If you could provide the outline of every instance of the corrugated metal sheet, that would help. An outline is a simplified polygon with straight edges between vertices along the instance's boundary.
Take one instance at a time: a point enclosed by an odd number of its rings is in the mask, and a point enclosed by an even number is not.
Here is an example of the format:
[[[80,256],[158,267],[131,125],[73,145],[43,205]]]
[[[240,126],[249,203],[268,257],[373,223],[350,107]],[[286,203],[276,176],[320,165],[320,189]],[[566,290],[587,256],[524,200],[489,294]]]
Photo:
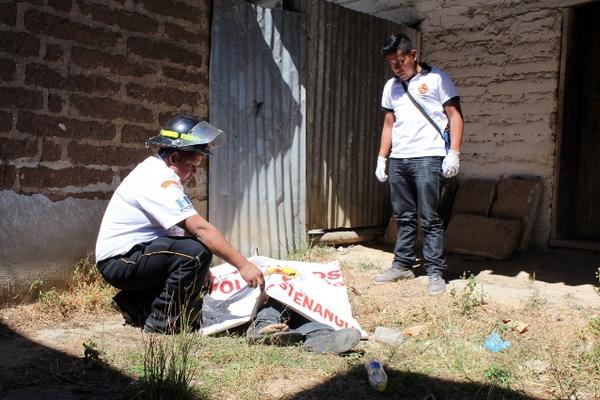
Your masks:
[[[420,48],[420,33],[410,28],[322,1],[302,0],[298,4],[309,16],[309,58],[307,94],[307,228],[312,229],[358,228],[387,225],[390,211],[388,186],[375,181],[374,169],[379,148],[383,114],[380,110],[381,94],[384,83],[392,75],[380,52],[381,45],[386,36],[394,32],[402,32],[408,35],[416,46]]]
[[[250,255],[251,249],[257,247],[263,255],[282,257],[305,239],[305,86],[306,35],[305,18],[302,14],[260,8],[241,0],[219,0],[214,2],[210,72],[209,114],[211,123],[225,131],[228,138],[227,145],[217,148],[209,164],[209,219],[243,254]]]

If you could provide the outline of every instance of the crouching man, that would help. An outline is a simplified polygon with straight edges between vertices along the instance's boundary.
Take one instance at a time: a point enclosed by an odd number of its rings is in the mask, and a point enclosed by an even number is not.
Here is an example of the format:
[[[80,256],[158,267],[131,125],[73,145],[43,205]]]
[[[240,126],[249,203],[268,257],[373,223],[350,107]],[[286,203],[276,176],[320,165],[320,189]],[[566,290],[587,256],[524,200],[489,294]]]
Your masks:
[[[191,116],[181,115],[170,120],[158,135],[149,139],[146,145],[158,145],[157,153],[141,162],[121,183],[111,198],[102,220],[96,246],[96,258],[97,268],[108,283],[121,290],[113,299],[112,306],[123,314],[126,323],[141,327],[147,333],[175,333],[184,328],[197,328],[199,307],[196,303],[200,291],[211,287],[212,279],[209,269],[213,253],[238,269],[242,277],[250,287],[264,286],[264,278],[261,271],[231,246],[217,229],[198,214],[184,192],[184,185],[195,173],[207,155],[213,142],[224,133],[206,122]]]

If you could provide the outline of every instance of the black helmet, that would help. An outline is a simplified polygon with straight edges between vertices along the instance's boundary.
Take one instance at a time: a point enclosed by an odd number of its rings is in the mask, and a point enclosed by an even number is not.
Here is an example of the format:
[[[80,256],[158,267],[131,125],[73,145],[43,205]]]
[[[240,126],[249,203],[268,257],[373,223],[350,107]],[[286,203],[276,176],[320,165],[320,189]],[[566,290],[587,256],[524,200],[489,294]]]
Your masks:
[[[178,115],[167,122],[165,126],[158,135],[150,138],[146,143],[147,147],[152,144],[162,147],[181,149],[181,150],[201,152],[210,152],[207,146],[218,137],[223,134],[223,132],[206,122],[191,116],[185,115]]]

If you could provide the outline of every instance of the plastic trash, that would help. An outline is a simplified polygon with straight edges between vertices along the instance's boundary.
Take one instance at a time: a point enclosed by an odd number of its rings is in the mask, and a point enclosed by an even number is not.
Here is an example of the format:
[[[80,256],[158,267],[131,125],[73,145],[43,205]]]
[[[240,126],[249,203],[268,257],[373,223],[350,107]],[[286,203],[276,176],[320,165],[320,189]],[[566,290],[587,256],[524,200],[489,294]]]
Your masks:
[[[499,352],[508,349],[510,346],[510,342],[503,340],[499,334],[494,330],[485,340],[483,344],[484,348],[492,352]]]
[[[372,339],[381,343],[387,344],[393,346],[399,346],[404,340],[404,336],[401,332],[391,328],[379,326],[377,326],[372,336]]]
[[[382,364],[379,360],[373,359],[364,364],[367,370],[369,383],[372,388],[379,392],[383,392],[386,388],[388,379]]]

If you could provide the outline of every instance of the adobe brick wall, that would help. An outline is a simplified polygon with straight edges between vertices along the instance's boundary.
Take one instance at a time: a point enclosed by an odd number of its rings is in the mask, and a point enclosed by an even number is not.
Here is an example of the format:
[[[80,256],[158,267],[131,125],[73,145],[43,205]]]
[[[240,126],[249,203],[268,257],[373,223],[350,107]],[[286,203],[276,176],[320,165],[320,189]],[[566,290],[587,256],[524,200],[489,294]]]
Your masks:
[[[365,0],[329,0],[344,6],[419,28],[422,32],[422,59],[445,70],[454,80],[461,96],[466,125],[461,155],[461,177],[494,177],[517,175],[542,177],[543,194],[532,236],[532,247],[545,248],[550,235],[556,126],[562,31],[562,14],[559,1],[539,0],[460,0],[456,1],[434,0],[413,1],[409,0],[380,0],[376,2]]]
[[[24,0],[2,2],[0,16],[0,207],[3,213],[0,225],[0,303],[3,289],[17,290],[20,282],[26,285],[33,274],[57,271],[55,279],[64,272],[61,268],[93,251],[95,237],[103,210],[113,191],[130,170],[150,153],[144,146],[144,140],[155,134],[160,126],[176,113],[185,112],[208,118],[208,74],[211,1],[206,0]],[[189,186],[188,193],[199,211],[205,215],[207,199],[207,167],[206,163]],[[21,210],[36,208],[57,214],[40,220],[40,214],[23,212],[19,217],[7,214],[16,207]],[[58,254],[50,249],[63,247],[69,241],[67,254]],[[9,236],[16,245],[7,247]],[[62,224],[60,232],[56,227],[57,220]],[[35,248],[38,252],[34,258],[30,251]]]
[[[68,198],[108,199],[123,175],[148,154],[143,144],[144,140],[155,133],[158,126],[178,111],[187,112],[207,118],[210,1],[112,0],[32,0],[4,3],[0,24],[0,156],[2,162],[1,188],[23,194],[41,193],[55,201]],[[204,189],[192,189],[191,196],[202,202]]]

